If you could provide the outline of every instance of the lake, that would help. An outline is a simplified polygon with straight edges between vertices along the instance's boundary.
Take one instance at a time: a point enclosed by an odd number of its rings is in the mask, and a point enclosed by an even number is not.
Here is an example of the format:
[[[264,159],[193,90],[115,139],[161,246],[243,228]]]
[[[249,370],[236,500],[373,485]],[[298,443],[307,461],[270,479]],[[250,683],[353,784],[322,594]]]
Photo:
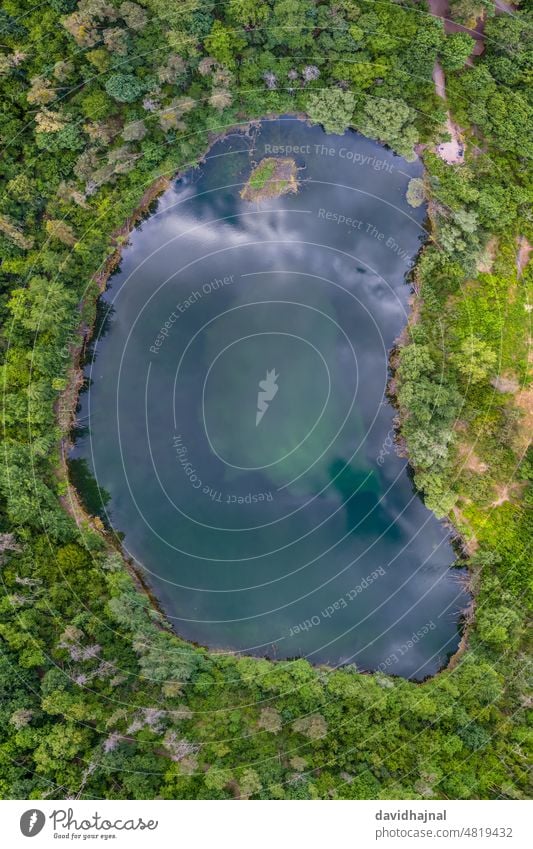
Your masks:
[[[394,409],[386,398],[389,352],[408,320],[410,288],[405,279],[426,236],[424,205],[411,209],[404,197],[410,178],[422,175],[421,162],[409,163],[378,144],[352,132],[336,137],[292,117],[264,121],[247,133],[233,132],[214,144],[201,166],[174,180],[151,215],[136,229],[103,298],[106,332],[95,335],[93,361],[86,367],[91,386],[80,398],[79,422],[87,428],[78,439],[72,456],[86,459],[99,485],[109,494],[108,521],[124,535],[123,548],[141,571],[178,634],[206,646],[273,658],[307,657],[314,664],[348,664],[419,680],[441,668],[458,646],[460,612],[468,603],[450,543],[450,531],[427,509],[413,488],[406,460],[397,455],[394,443]],[[293,157],[298,167],[298,192],[256,202],[239,197],[255,165],[268,155]]]

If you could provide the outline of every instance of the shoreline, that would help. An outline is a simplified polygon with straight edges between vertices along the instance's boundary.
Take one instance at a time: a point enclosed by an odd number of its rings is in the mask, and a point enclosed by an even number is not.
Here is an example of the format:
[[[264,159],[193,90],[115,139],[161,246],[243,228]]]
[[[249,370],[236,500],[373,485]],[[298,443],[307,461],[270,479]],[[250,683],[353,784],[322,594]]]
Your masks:
[[[84,380],[83,357],[92,339],[96,325],[96,317],[89,327],[81,320],[77,333],[78,341],[71,354],[66,388],[60,394],[55,405],[56,417],[63,435],[59,444],[60,456],[57,472],[59,480],[65,482],[67,490],[59,499],[63,507],[73,518],[82,534],[84,525],[103,539],[110,552],[120,554],[126,570],[134,582],[137,591],[144,593],[153,608],[164,618],[167,627],[179,639],[211,653],[223,653],[238,657],[263,658],[274,664],[284,661],[263,655],[248,654],[232,649],[213,648],[186,638],[179,634],[171,623],[164,608],[142,573],[142,567],[137,567],[125,552],[115,529],[105,527],[100,518],[90,516],[83,504],[82,498],[70,480],[67,457],[74,446],[71,435],[76,423],[76,410]],[[128,245],[129,237],[159,197],[167,191],[173,182],[192,169],[204,163],[209,152],[216,143],[237,132],[247,136],[264,121],[288,118],[310,123],[307,115],[300,113],[273,114],[232,125],[223,131],[208,136],[208,146],[196,161],[174,172],[171,176],[161,175],[150,183],[137,205],[121,227],[111,233],[111,242],[121,240],[91,278],[89,283],[96,283],[97,295],[84,298],[83,304],[95,308],[109,281],[121,261],[123,249]],[[410,469],[414,469],[409,460],[407,445],[401,434],[402,422],[393,386],[400,352],[409,342],[409,329],[419,321],[420,295],[416,280],[416,269],[427,239],[414,258],[412,268],[406,273],[404,282],[413,287],[413,294],[409,299],[410,309],[405,326],[389,352],[388,362],[391,373],[387,386],[387,398],[396,411],[395,433],[399,438],[394,444],[406,453],[398,455],[406,458]],[[449,654],[446,664],[420,681],[392,675],[419,685],[454,667],[466,650],[475,601],[473,591],[468,587],[473,602],[460,613],[458,622],[459,644],[455,652]],[[453,524],[449,516],[437,521],[448,524],[454,532],[454,541],[465,547],[466,541]],[[428,240],[434,229],[432,202],[428,199]],[[334,671],[343,667],[309,662],[312,667]],[[378,668],[374,670],[357,669],[359,673],[368,675],[383,674]],[[355,128],[349,127],[348,132],[361,133]],[[423,177],[425,181],[427,173],[424,166]],[[385,147],[378,139],[371,140]],[[423,166],[423,157],[419,155]]]

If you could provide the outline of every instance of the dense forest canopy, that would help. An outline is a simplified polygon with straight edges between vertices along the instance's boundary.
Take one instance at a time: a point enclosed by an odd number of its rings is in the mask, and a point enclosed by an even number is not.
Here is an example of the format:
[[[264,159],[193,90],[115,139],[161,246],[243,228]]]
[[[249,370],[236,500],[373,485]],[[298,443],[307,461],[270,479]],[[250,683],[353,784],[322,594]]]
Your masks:
[[[482,34],[484,50],[473,58],[473,32],[451,29],[422,2],[383,0],[79,0],[3,0],[0,12],[1,147],[0,252],[3,447],[0,474],[1,619],[0,794],[9,798],[486,798],[522,798],[527,794],[528,668],[525,639],[531,587],[527,557],[530,454],[526,435],[532,417],[528,349],[531,290],[527,259],[531,230],[531,19],[529,2],[498,15],[489,0],[451,0],[449,17]],[[463,650],[448,669],[421,685],[385,675],[313,667],[304,660],[277,662],[207,652],[179,639],[155,609],[96,518],[77,510],[65,463],[84,339],[95,320],[97,298],[139,209],[145,209],[174,173],[198,162],[216,133],[268,114],[303,113],[333,134],[352,127],[408,158],[423,156],[432,235],[419,257],[413,280],[417,314],[395,359],[394,390],[416,483],[429,507],[461,531],[475,598]],[[437,149],[450,141],[450,131],[460,136],[461,163],[446,162]],[[444,74],[445,92],[437,91],[433,77],[436,67]]]

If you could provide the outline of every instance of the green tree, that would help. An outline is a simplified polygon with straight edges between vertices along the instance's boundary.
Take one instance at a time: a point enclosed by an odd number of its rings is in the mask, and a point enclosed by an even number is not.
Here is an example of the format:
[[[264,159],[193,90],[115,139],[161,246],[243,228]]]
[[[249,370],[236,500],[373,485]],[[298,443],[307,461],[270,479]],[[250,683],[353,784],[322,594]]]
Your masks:
[[[210,34],[205,40],[205,49],[221,63],[229,68],[236,67],[238,54],[246,45],[245,40],[235,31],[223,25],[220,21],[216,20],[213,24]]]
[[[321,714],[313,714],[302,718],[295,721],[293,725],[295,731],[307,737],[311,740],[317,740],[326,736],[327,732],[327,722]]]
[[[418,138],[418,133],[413,123],[414,113],[401,98],[393,100],[368,96],[365,103],[360,124],[361,131],[365,134],[389,145],[410,162],[416,158],[413,148]]]
[[[497,354],[487,343],[475,337],[470,337],[462,342],[461,346],[459,351],[451,355],[451,359],[461,374],[468,382],[477,383],[488,379],[493,372],[498,359]]]
[[[228,5],[228,17],[232,24],[247,27],[251,27],[262,26],[268,20],[270,13],[270,5],[264,0],[229,0]]]
[[[247,768],[242,772],[239,782],[240,793],[245,799],[255,795],[260,792],[262,785],[258,774],[253,768]]]
[[[260,728],[270,733],[278,734],[282,727],[282,722],[280,713],[274,707],[266,707],[261,710],[258,724]]]
[[[147,15],[144,9],[136,3],[129,0],[125,0],[121,4],[119,8],[120,15],[124,20],[129,29],[136,31],[140,31],[143,30],[147,22]]]
[[[351,125],[355,106],[355,97],[353,93],[342,91],[338,89],[325,89],[320,91],[312,92],[307,99],[307,113],[312,121],[322,125],[327,133],[342,134]]]
[[[143,89],[142,83],[132,74],[116,73],[110,76],[105,85],[106,92],[116,100],[122,103],[130,103],[138,99],[142,93]]]
[[[64,221],[55,219],[49,219],[46,223],[46,231],[52,238],[56,239],[69,246],[73,246],[77,242],[73,229],[71,225]]]
[[[443,68],[447,71],[454,71],[463,67],[471,54],[475,44],[475,40],[467,33],[459,32],[448,35],[442,42],[440,49],[440,60]]]

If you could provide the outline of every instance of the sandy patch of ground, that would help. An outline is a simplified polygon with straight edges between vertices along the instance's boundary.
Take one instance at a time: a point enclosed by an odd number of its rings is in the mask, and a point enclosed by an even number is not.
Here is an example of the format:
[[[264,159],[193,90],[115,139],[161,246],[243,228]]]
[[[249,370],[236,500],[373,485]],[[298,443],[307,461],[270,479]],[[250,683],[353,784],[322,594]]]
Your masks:
[[[524,483],[519,482],[515,483],[498,485],[496,488],[496,499],[489,505],[494,508],[500,506],[506,502],[518,497],[522,494],[524,487]]]
[[[494,235],[487,243],[483,252],[477,264],[477,269],[478,273],[490,273],[493,267],[498,247],[498,238]]]
[[[438,145],[436,149],[437,154],[448,164],[464,164],[464,144],[461,139],[461,133],[459,128],[452,120],[448,112],[446,124],[446,129],[451,137],[450,141],[444,142]]]
[[[472,446],[466,443],[459,445],[458,454],[462,462],[462,468],[480,474],[488,471],[489,466],[477,456]]]
[[[516,378],[511,374],[503,375],[503,374],[491,379],[492,386],[500,393],[516,393],[519,388],[519,384]]]

